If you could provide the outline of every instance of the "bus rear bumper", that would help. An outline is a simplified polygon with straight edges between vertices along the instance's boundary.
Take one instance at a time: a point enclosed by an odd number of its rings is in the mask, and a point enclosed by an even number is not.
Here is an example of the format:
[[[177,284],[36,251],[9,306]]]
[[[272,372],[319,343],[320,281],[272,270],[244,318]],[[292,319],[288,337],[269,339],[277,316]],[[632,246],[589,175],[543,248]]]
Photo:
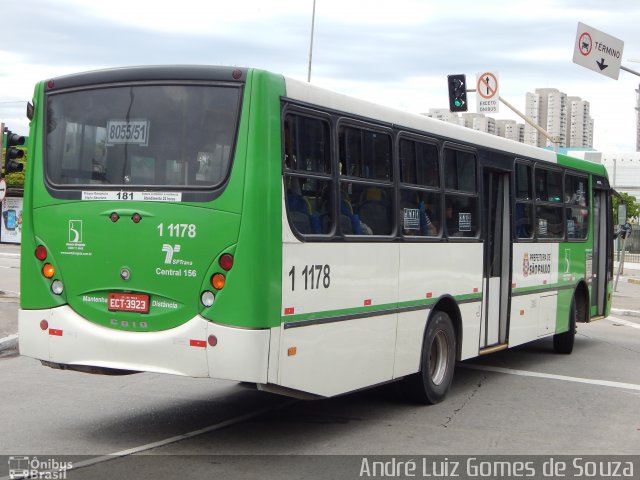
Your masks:
[[[270,330],[255,330],[235,328],[212,323],[200,316],[196,316],[179,327],[159,332],[136,332],[116,330],[95,324],[80,316],[68,306],[42,310],[19,310],[19,346],[20,354],[63,366],[82,366],[121,370],[154,372],[196,377],[208,377],[266,384],[269,352]],[[210,336],[215,336],[216,341],[209,342]]]

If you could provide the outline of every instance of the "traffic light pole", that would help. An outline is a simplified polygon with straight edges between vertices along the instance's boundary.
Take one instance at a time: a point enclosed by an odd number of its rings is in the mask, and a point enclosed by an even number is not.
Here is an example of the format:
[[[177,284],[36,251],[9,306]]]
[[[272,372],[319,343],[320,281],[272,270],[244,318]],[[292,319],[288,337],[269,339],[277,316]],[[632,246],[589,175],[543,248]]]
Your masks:
[[[558,151],[560,140],[559,136],[552,136],[545,130],[541,127],[535,123],[535,121],[526,115],[521,112],[503,98],[504,97],[499,96],[499,101],[509,108],[531,126],[534,128],[551,142],[553,143],[555,151]],[[477,92],[477,89],[468,89],[467,92]]]

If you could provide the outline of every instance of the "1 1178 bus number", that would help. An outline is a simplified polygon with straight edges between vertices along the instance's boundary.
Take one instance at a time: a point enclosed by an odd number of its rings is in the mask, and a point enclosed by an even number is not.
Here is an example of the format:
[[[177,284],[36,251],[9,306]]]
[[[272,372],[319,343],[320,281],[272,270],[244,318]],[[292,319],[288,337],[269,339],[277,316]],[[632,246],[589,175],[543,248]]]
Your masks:
[[[326,289],[330,287],[331,278],[330,277],[330,266],[327,264],[323,265],[318,264],[314,265],[305,265],[300,274],[301,280],[304,280],[304,290],[325,288]],[[296,267],[292,266],[288,274],[291,279],[291,287],[292,291],[295,291],[296,281]]]

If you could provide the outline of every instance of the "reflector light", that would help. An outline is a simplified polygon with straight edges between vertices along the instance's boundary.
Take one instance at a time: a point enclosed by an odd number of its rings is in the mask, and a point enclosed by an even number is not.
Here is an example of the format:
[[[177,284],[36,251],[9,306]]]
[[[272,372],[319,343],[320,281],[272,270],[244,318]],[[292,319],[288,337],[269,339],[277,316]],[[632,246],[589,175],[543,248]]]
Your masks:
[[[120,217],[119,216],[116,212],[112,212],[110,216],[111,221],[115,223],[116,222],[118,221]]]
[[[228,271],[233,267],[234,259],[232,255],[230,254],[224,254],[219,258],[219,263],[220,267],[226,271]]]
[[[120,270],[120,275],[122,279],[126,281],[130,279],[131,275],[131,273],[129,269],[124,267]]]
[[[215,347],[217,344],[218,340],[216,336],[214,335],[209,335],[208,339],[208,343],[211,347]]]
[[[48,321],[43,319],[42,321],[41,319],[40,326],[41,330],[46,331],[48,330],[49,326]]]
[[[42,270],[42,272],[43,276],[47,278],[51,278],[53,277],[55,273],[55,269],[52,265],[47,263],[48,264],[45,264]]]
[[[206,342],[203,340],[199,340],[191,339],[190,342],[190,346],[195,347],[206,347]]]
[[[41,245],[40,245],[36,248],[35,253],[35,255],[38,260],[44,261],[47,257],[47,251],[45,247]]]
[[[202,304],[206,307],[210,307],[214,304],[215,298],[215,294],[214,296],[213,292],[208,291],[204,291],[201,295],[201,300]]]
[[[140,214],[136,213],[134,213],[131,218],[133,222],[137,224],[138,223],[140,222],[142,218]]]
[[[63,292],[64,288],[63,283],[59,280],[54,280],[52,283],[51,288],[52,292],[57,295],[61,295]]]
[[[215,289],[220,290],[225,286],[225,282],[226,280],[224,275],[220,273],[217,273],[212,276],[211,280],[211,284]]]
[[[56,336],[63,336],[63,330],[50,328],[52,329],[49,329],[49,335]]]
[[[287,351],[287,355],[290,356],[295,356],[297,353],[297,347],[293,346],[294,347],[289,347]]]

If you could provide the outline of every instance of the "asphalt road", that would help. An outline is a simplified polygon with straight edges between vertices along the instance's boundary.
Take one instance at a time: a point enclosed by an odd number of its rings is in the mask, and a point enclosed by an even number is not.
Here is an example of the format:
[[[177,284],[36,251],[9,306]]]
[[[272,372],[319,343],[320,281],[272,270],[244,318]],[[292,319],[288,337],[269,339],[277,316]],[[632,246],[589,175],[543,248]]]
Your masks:
[[[68,478],[114,478],[133,468],[138,478],[177,478],[179,471],[188,471],[191,478],[214,478],[223,473],[233,478],[303,478],[283,475],[273,457],[245,459],[246,455],[298,455],[297,467],[309,472],[304,478],[325,478],[326,471],[341,464],[314,456],[319,455],[353,455],[352,462],[371,455],[601,455],[638,454],[640,443],[640,417],[637,412],[640,389],[640,319],[627,318],[580,325],[574,353],[568,356],[553,354],[549,339],[459,364],[451,393],[444,403],[428,407],[412,405],[398,396],[394,384],[322,401],[298,401],[250,390],[234,383],[151,374],[105,377],[50,369],[29,358],[14,356],[0,358],[0,403],[2,410],[0,455],[37,455],[41,458],[73,456],[80,468],[68,473]],[[146,455],[162,455],[158,461],[149,461]],[[7,471],[0,460],[0,477]],[[113,453],[115,457],[99,458]]]
[[[39,362],[8,350],[0,355],[0,479],[8,476],[9,456],[72,461],[74,468],[63,478],[313,478],[359,478],[364,459],[398,458],[419,460],[435,454],[440,461],[458,455],[523,455],[568,456],[589,455],[638,455],[640,451],[640,308],[636,308],[640,285],[624,281],[614,297],[614,314],[606,320],[580,325],[573,355],[555,355],[548,339],[458,364],[451,392],[444,403],[426,407],[408,403],[397,392],[394,384],[322,401],[295,400],[252,390],[236,383],[146,373],[127,376],[109,377],[55,370],[41,366]],[[0,299],[0,315],[16,315],[18,304],[8,296]]]

